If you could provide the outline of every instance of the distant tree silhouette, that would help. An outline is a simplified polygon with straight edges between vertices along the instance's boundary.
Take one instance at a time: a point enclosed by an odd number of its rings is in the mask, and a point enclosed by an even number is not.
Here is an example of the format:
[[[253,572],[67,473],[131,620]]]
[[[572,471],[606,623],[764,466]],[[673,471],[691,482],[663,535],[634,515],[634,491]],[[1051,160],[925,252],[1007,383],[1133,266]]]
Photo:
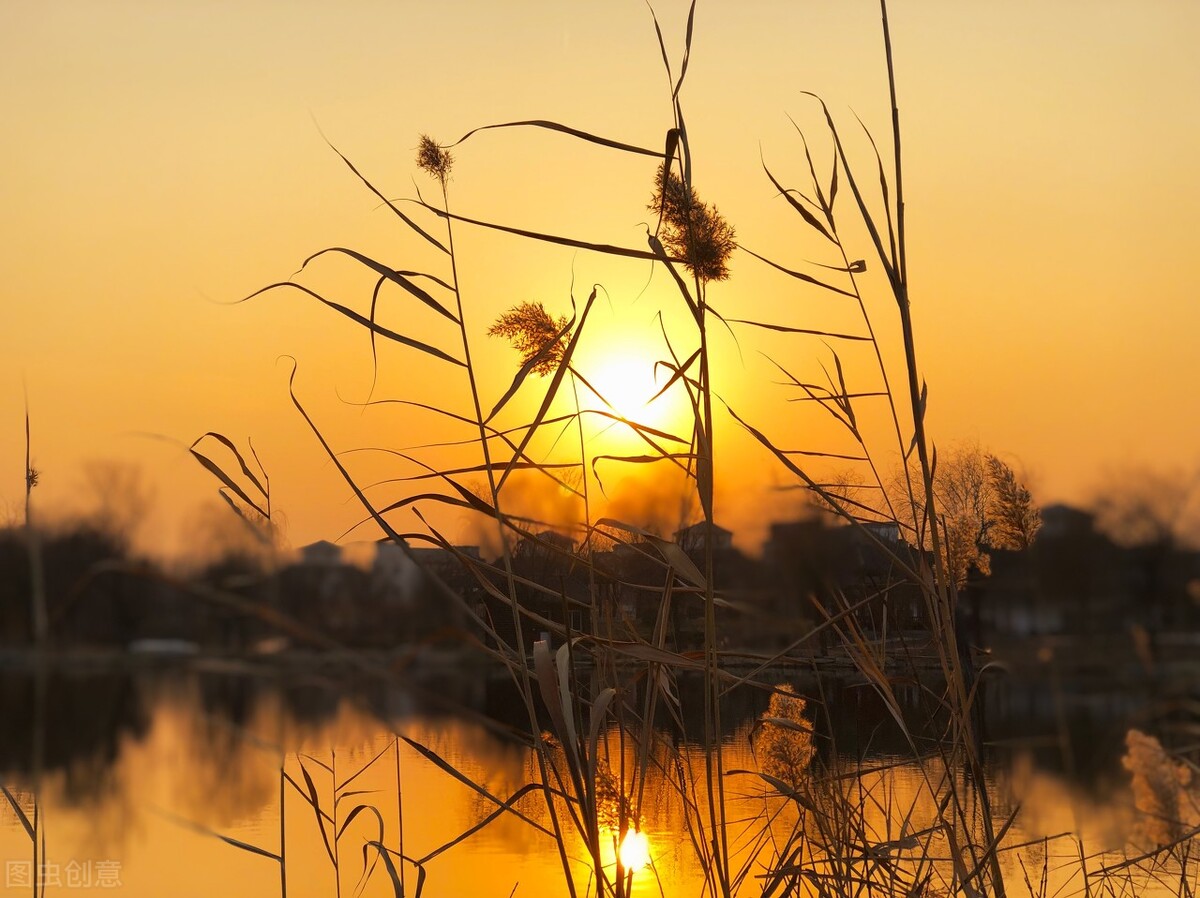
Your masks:
[[[88,506],[83,512],[83,519],[87,526],[110,536],[125,550],[130,549],[153,504],[153,491],[147,484],[142,470],[133,464],[112,460],[91,460],[83,466],[84,483],[82,492]]]
[[[1177,546],[1197,539],[1192,516],[1200,476],[1138,466],[1110,472],[1092,505],[1098,529],[1122,546]]]

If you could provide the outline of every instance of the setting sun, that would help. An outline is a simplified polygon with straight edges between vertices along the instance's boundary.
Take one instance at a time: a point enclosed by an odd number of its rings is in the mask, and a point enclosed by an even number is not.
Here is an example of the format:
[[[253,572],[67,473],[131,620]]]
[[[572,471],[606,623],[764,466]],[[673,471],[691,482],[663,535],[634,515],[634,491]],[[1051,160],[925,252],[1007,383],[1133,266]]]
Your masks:
[[[594,391],[589,391],[590,400],[580,400],[594,408],[611,412],[641,424],[657,428],[667,427],[679,406],[683,403],[681,385],[675,384],[667,394],[656,396],[669,379],[669,372],[659,366],[656,382],[655,363],[647,356],[638,356],[631,353],[615,353],[605,358],[586,376]]]
[[[642,832],[634,830],[629,830],[621,844],[619,854],[622,866],[628,871],[636,872],[648,865],[651,860],[648,837]]]

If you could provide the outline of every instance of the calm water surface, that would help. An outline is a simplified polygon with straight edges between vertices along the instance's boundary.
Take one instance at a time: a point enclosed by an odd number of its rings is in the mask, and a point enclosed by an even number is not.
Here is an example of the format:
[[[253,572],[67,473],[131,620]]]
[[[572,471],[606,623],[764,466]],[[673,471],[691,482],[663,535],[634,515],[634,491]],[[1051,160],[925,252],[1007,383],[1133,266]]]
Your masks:
[[[493,796],[504,799],[536,778],[531,752],[505,737],[492,699],[480,695],[478,683],[459,684],[455,702],[466,709],[482,705],[487,714],[433,712],[419,694],[378,687],[351,690],[322,676],[296,676],[264,682],[230,671],[55,676],[38,694],[27,676],[5,676],[3,691],[8,726],[0,737],[5,784],[32,820],[35,779],[47,896],[115,891],[130,898],[205,895],[254,896],[280,894],[280,865],[272,858],[223,842],[218,835],[274,855],[285,853],[289,896],[390,895],[393,891],[371,840],[425,861],[425,896],[565,895],[555,844],[528,823],[506,813],[446,852],[430,856],[495,810],[494,804],[396,736],[406,737],[444,758]],[[1025,894],[1025,874],[1037,892],[1043,868],[1061,894],[1084,894],[1072,838],[1041,839],[1082,830],[1088,852],[1124,847],[1133,829],[1132,800],[1118,773],[1098,771],[1086,788],[1068,786],[1065,776],[1037,765],[1033,751],[998,754],[991,767],[989,789],[1002,821],[1019,800],[1021,811],[1004,841],[1017,847],[1004,857],[1012,894]],[[880,729],[865,726],[859,718],[830,724],[860,729],[857,764],[884,770],[866,776],[867,819],[881,841],[901,836],[904,816],[916,822],[934,811],[924,788],[925,777],[942,773],[935,762],[895,762]],[[704,888],[678,800],[661,777],[650,777],[642,806],[653,863],[635,875],[635,894],[699,896]],[[752,774],[727,778],[729,817],[746,822],[733,841],[744,849],[771,813],[780,832],[796,819],[792,806],[764,796],[765,784]],[[0,850],[6,894],[31,894],[32,844],[17,813],[0,796]],[[313,789],[324,810],[344,830],[331,860],[309,803],[281,778],[281,770],[304,790]],[[751,716],[727,736],[727,768],[759,769],[750,748]],[[516,806],[536,823],[549,824],[539,795],[529,795]],[[416,868],[403,864],[409,895],[416,887]],[[617,733],[605,736],[614,759],[621,753]],[[742,894],[755,894],[762,884],[751,875]],[[1154,894],[1149,884],[1117,894]],[[685,756],[700,765],[700,749],[685,749]],[[568,843],[568,854],[582,859],[582,846]],[[40,771],[30,765],[32,754],[41,755]]]

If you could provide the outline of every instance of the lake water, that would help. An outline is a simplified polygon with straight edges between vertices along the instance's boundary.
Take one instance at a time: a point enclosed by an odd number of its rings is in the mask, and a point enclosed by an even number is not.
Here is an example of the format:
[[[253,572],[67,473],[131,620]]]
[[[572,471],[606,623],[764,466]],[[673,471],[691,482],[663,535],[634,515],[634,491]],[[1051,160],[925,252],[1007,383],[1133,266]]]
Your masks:
[[[97,666],[35,677],[25,671],[4,672],[0,761],[5,785],[44,841],[46,852],[37,859],[47,896],[116,891],[130,898],[275,895],[281,892],[281,841],[289,896],[392,895],[393,888],[374,842],[423,862],[423,896],[566,895],[558,849],[537,827],[551,825],[540,794],[527,794],[514,805],[528,820],[506,813],[441,854],[436,851],[497,810],[483,792],[503,800],[538,778],[533,753],[505,732],[519,717],[512,692],[488,676],[428,676],[391,682],[294,662],[285,674],[216,660],[116,671]],[[1011,894],[1039,893],[1044,870],[1049,894],[1085,894],[1077,841],[1063,833],[1081,833],[1089,871],[1120,862],[1143,835],[1127,773],[1119,765],[1121,729],[1084,720],[1058,731],[1099,751],[1062,753],[1064,739],[1013,732],[1014,719],[1038,729],[1038,698],[992,700],[988,787],[998,828],[1019,805],[1019,812],[1004,837],[1003,867]],[[929,786],[946,773],[932,755],[917,760],[887,725],[887,716],[861,687],[845,686],[826,704],[838,710],[822,719],[809,707],[818,736],[818,767],[862,772],[846,779],[842,794],[882,854],[896,859],[917,848],[938,859],[950,855],[945,833],[919,833],[935,814]],[[771,796],[750,738],[767,699],[755,694],[729,707],[725,769],[751,771],[724,778],[732,846],[748,870],[741,894],[761,894],[763,865],[796,827],[797,805]],[[698,897],[705,887],[670,766],[648,774],[640,812],[652,862],[633,876],[634,894]],[[0,795],[0,855],[6,895],[32,892],[33,843],[19,813]],[[1124,871],[1107,877],[1113,894],[1178,894],[1180,872],[1167,867],[1159,884]],[[614,771],[633,756],[611,726],[600,737]],[[703,769],[703,750],[685,742],[675,754],[695,772]],[[323,838],[311,802],[299,793],[310,791],[328,817]],[[409,896],[417,890],[417,866],[400,864]],[[431,759],[431,751],[479,786],[472,788]],[[568,839],[566,854],[582,860],[584,845]],[[602,847],[611,862],[613,833],[602,832]],[[928,895],[935,895],[940,872],[932,867]]]

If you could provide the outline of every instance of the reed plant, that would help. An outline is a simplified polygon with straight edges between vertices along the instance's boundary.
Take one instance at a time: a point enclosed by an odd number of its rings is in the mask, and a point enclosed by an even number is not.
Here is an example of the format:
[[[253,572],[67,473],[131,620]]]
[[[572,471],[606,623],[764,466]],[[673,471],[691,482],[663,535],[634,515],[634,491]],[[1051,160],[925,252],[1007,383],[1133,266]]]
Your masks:
[[[475,600],[431,570],[429,580],[470,626],[476,647],[505,672],[520,699],[535,776],[513,794],[501,799],[423,745],[411,746],[443,774],[469,786],[494,808],[481,822],[417,860],[370,840],[401,895],[406,865],[417,870],[501,815],[514,815],[552,839],[568,895],[628,896],[635,881],[618,848],[641,824],[648,782],[669,782],[709,895],[1007,895],[1001,859],[1017,809],[999,815],[988,789],[975,713],[979,673],[956,625],[958,596],[935,492],[936,452],[926,426],[927,388],[921,376],[912,316],[897,87],[886,1],[881,0],[882,43],[891,113],[887,140],[848,138],[823,99],[806,93],[821,125],[810,134],[797,127],[802,188],[790,187],[764,162],[765,181],[796,216],[798,257],[816,246],[830,262],[818,264],[771,259],[738,241],[736,229],[699,191],[684,102],[697,8],[689,8],[682,51],[676,58],[652,18],[668,79],[671,115],[660,147],[645,147],[546,119],[485,124],[448,145],[422,135],[415,163],[434,184],[434,196],[394,200],[335,148],[342,161],[413,239],[413,256],[430,255],[429,268],[397,267],[346,247],[330,247],[305,258],[300,271],[337,260],[370,270],[376,281],[360,312],[293,279],[269,285],[249,296],[296,290],[370,333],[372,360],[382,339],[405,349],[438,378],[461,378],[470,407],[448,410],[405,396],[372,398],[368,405],[396,404],[439,419],[462,434],[428,446],[382,450],[416,473],[395,478],[411,487],[401,499],[381,503],[305,408],[290,377],[291,400],[383,539],[402,547],[433,546],[456,559],[484,600]],[[576,363],[601,284],[558,314],[530,301],[488,324],[492,335],[511,340],[522,358],[511,377],[482,369],[472,335],[482,329],[461,277],[463,228],[654,265],[666,273],[689,332],[664,341],[663,390],[681,396],[691,415],[686,432],[655,428],[617,412]],[[877,595],[836,594],[815,627],[796,633],[781,651],[734,659],[721,646],[721,627],[738,603],[716,587],[715,485],[721,465],[714,435],[721,417],[740,425],[779,469],[887,559],[890,573]],[[451,200],[455,148],[484,134],[532,129],[654,163],[646,192],[651,216],[644,247],[619,246],[461,215]],[[906,741],[919,781],[903,798],[890,777],[900,763],[845,762],[836,745],[813,746],[817,728],[791,686],[777,684],[774,670],[812,662],[804,648],[819,633],[831,633]],[[713,381],[712,329],[779,333],[796,342],[775,365],[799,400],[829,417],[855,449],[786,448],[768,427],[721,398]],[[600,463],[665,468],[683,477],[699,511],[700,552],[696,555],[632,522],[592,516]],[[728,278],[735,252],[789,279],[856,304],[862,326],[851,332],[717,312],[712,286]],[[859,610],[902,590],[916,591],[923,609],[928,659],[886,651],[862,625]],[[760,688],[771,703],[756,732],[757,769],[731,769],[722,704],[733,689]],[[511,492],[521,478],[540,478],[582,503],[584,511],[565,542],[545,537],[554,524],[516,513]],[[484,522],[499,552],[493,562],[465,553],[425,513],[432,507],[468,514]],[[333,812],[322,803],[303,763],[304,786],[281,774],[312,808],[335,872],[339,867],[338,840],[351,816],[370,812],[360,803],[339,826],[336,807],[348,781],[334,781]],[[395,298],[438,319],[446,338],[433,342],[380,324],[379,307]],[[591,417],[624,429],[643,446],[638,454],[602,455],[588,442],[583,422]],[[673,608],[684,601],[702,609],[702,650],[680,652],[669,639]],[[912,733],[896,688],[901,678],[916,681],[938,733]],[[648,634],[628,625],[612,595],[629,590],[657,608]],[[516,553],[535,545],[569,576],[531,577]],[[644,569],[636,583],[602,564],[598,545],[614,546]],[[861,370],[847,364],[838,346],[869,346],[873,362]],[[573,424],[579,437],[574,458],[546,451]],[[903,488],[897,495],[883,475],[887,456],[900,457]],[[832,460],[852,466],[851,483],[831,481],[823,465]],[[795,373],[798,363],[816,360],[827,372],[822,384]],[[691,680],[701,682],[699,709],[684,703]],[[451,467],[444,458],[466,446],[475,458]],[[536,819],[521,808],[536,793],[544,813]],[[899,333],[898,353],[882,343],[879,332]],[[881,440],[865,422],[882,417],[888,423]],[[396,523],[406,513],[419,524],[409,532]],[[213,471],[245,503],[230,476]],[[866,252],[859,252],[852,234],[866,234]],[[895,527],[894,540],[876,525]]]

